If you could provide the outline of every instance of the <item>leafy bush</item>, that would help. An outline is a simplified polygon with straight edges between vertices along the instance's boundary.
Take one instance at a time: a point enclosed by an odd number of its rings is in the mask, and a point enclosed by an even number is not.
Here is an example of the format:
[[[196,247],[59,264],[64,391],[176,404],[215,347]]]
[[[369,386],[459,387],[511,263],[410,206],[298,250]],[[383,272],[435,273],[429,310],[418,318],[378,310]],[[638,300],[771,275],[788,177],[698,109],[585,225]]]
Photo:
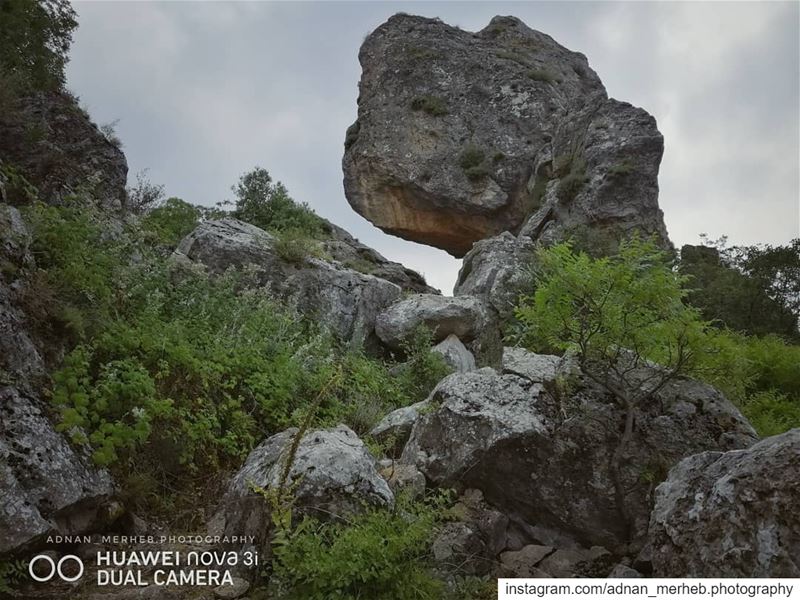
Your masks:
[[[178,198],[172,197],[159,206],[149,211],[141,220],[141,225],[144,231],[153,235],[155,243],[164,245],[171,248],[176,247],[183,238],[195,229],[205,214],[203,209],[188,203]]]
[[[426,95],[416,97],[412,100],[411,107],[413,111],[422,111],[433,116],[443,116],[449,113],[448,112],[446,102],[441,98],[437,96]]]
[[[307,517],[294,529],[276,537],[273,547],[276,586],[284,593],[281,597],[315,600],[369,598],[377,600],[438,599],[444,595],[443,583],[433,578],[426,565],[431,537],[440,513],[436,504],[418,502],[414,504],[399,498],[396,510],[372,510],[345,523],[323,524]]]
[[[473,144],[469,144],[463,150],[459,158],[459,164],[469,180],[479,180],[488,176],[491,172],[486,160],[486,152],[479,147]]]
[[[325,230],[324,222],[307,204],[295,202],[289,195],[287,190],[280,182],[274,183],[268,172],[264,168],[257,167],[241,176],[238,183],[232,189],[236,197],[235,206],[230,215],[236,218],[271,232],[300,231],[310,238],[323,238]]]
[[[128,187],[126,191],[128,196],[126,206],[130,211],[136,214],[144,214],[150,210],[160,205],[164,198],[165,194],[163,185],[151,183],[147,176],[147,169],[136,173],[136,183],[132,186]],[[107,139],[109,134],[105,131],[103,132]],[[111,135],[115,135],[112,130]]]

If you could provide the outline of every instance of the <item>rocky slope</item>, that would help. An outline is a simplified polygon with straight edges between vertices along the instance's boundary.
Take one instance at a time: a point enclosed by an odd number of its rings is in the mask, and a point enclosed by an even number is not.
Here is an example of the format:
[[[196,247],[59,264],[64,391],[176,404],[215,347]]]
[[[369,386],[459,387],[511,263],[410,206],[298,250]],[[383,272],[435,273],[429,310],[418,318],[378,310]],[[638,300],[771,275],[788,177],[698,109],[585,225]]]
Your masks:
[[[434,19],[398,14],[368,35],[358,55],[363,71],[360,86],[358,119],[347,132],[343,163],[345,192],[352,207],[386,232],[443,249],[460,258],[478,241],[506,231],[548,241],[571,235],[590,235],[592,245],[612,247],[615,240],[635,229],[668,241],[657,199],[657,176],[664,143],[652,116],[632,105],[608,98],[603,85],[582,54],[570,51],[513,17],[495,17],[485,29],[471,34]]]
[[[205,221],[183,239],[171,258],[173,277],[194,268],[218,275],[232,268],[246,272],[245,285],[262,287],[328,329],[345,347],[401,357],[406,340],[423,324],[454,373],[441,380],[425,401],[386,414],[370,434],[385,454],[378,459],[348,426],[286,430],[261,439],[228,483],[208,526],[213,534],[251,535],[267,544],[270,515],[263,495],[288,486],[295,491],[297,513],[344,519],[371,506],[392,506],[399,493],[451,488],[459,493],[452,520],[440,526],[430,551],[440,573],[503,576],[797,576],[800,530],[798,474],[799,430],[759,442],[750,424],[717,389],[690,378],[677,378],[660,387],[637,412],[632,436],[622,445],[623,409],[569,357],[540,355],[503,344],[502,331],[536,244],[574,235],[601,254],[632,230],[655,234],[669,245],[657,201],[657,173],[663,144],[653,118],[640,109],[609,99],[586,59],[510,17],[498,17],[476,35],[427,18],[397,15],[368,36],[359,56],[364,67],[358,121],[348,133],[344,160],[345,190],[353,207],[385,230],[465,257],[453,297],[441,296],[414,272],[388,260],[331,223],[319,255],[287,256],[274,235],[236,219]],[[114,482],[55,430],[41,393],[63,349],[59,340],[40,339],[19,297],[36,262],[25,221],[11,202],[10,182],[0,173],[0,542],[0,558],[38,547],[44,534],[107,531],[122,512]],[[113,213],[124,206],[124,156],[59,95],[48,109],[31,102],[31,114],[45,118],[47,145],[16,148],[0,157],[23,166],[41,188],[45,202],[57,203],[88,180],[98,184],[90,198]],[[66,162],[53,172],[42,166],[53,152]],[[622,448],[623,462],[615,471],[610,457]],[[640,367],[643,382],[659,367]],[[128,521],[119,528],[135,533],[143,529]]]

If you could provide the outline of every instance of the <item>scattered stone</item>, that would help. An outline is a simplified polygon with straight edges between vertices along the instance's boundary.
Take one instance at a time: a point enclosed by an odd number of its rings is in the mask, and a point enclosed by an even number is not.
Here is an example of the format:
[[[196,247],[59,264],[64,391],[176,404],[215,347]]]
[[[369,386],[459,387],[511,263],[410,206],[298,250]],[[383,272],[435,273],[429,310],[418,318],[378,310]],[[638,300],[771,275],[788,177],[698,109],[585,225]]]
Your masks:
[[[380,474],[387,482],[395,495],[405,492],[412,498],[418,498],[424,494],[426,484],[424,475],[414,466],[397,462],[393,462],[393,464],[381,469]]]
[[[505,347],[503,353],[502,367],[503,373],[517,375],[535,383],[543,383],[552,381],[556,376],[558,368],[561,363],[561,357],[549,355],[536,354],[523,348]]]
[[[531,578],[535,577],[548,576],[547,574],[536,566],[545,558],[556,550],[550,546],[532,545],[528,545],[517,551],[507,551],[500,554],[500,560],[503,572],[505,577],[521,578]]]
[[[121,515],[121,507],[112,500],[115,490],[111,477],[106,471],[94,468],[89,457],[78,453],[51,424],[33,400],[11,387],[0,387],[0,488],[2,495],[0,506],[0,555],[18,552],[36,547],[49,535],[77,535],[108,525]]]
[[[642,578],[644,577],[641,573],[634,569],[628,566],[621,563],[614,566],[611,572],[609,573],[608,578]]]
[[[402,452],[405,445],[411,433],[412,427],[427,404],[425,400],[406,407],[402,407],[393,411],[387,415],[370,431],[369,435],[377,442],[388,447],[386,452],[391,452],[393,456],[399,456]]]
[[[490,364],[499,363],[502,351],[499,326],[496,315],[483,301],[470,296],[449,297],[425,294],[418,294],[394,303],[378,315],[375,324],[375,331],[382,342],[392,349],[402,351],[406,343],[418,327],[425,326],[432,332],[434,342],[438,343],[453,335],[468,344],[480,364]]]

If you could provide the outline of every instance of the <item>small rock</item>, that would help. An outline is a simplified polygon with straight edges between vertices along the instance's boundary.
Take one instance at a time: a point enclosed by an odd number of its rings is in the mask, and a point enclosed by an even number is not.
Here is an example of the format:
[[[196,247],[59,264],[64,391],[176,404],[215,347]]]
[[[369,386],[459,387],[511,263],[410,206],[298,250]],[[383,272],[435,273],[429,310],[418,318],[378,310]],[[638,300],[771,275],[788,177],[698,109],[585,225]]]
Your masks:
[[[644,577],[641,573],[634,569],[626,565],[620,563],[615,565],[611,572],[608,576],[608,578],[640,578]]]
[[[554,577],[566,578],[576,576],[599,577],[605,576],[611,568],[613,557],[605,548],[595,546],[588,550],[562,549],[557,550],[539,563],[539,567]]]
[[[521,578],[536,577],[543,572],[535,567],[555,549],[549,546],[533,545],[528,545],[517,551],[507,551],[500,554],[500,560],[505,576]]]
[[[231,600],[239,598],[249,591],[250,586],[249,582],[245,579],[234,577],[231,583],[221,585],[214,589],[214,593],[215,597],[224,600]]]
[[[393,492],[397,495],[402,492],[407,492],[412,499],[420,496],[424,493],[426,484],[424,476],[415,466],[396,462],[380,471],[381,476],[385,478]]]
[[[451,334],[443,341],[433,347],[432,351],[441,354],[448,365],[456,372],[465,372],[475,370],[476,366],[475,358],[472,354],[454,334]]]

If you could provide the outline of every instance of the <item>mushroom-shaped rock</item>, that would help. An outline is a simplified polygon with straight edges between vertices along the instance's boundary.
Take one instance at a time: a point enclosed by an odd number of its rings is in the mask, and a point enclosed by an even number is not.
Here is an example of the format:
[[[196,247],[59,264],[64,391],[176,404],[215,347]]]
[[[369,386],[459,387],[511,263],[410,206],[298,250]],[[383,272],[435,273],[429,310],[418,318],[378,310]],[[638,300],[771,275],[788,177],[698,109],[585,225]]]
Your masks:
[[[676,465],[655,492],[655,506],[650,520],[649,551],[654,575],[660,577],[800,577],[800,428],[767,438],[747,449],[727,452],[705,452],[688,457]]]
[[[353,209],[385,231],[403,238],[441,248],[458,257],[468,252],[474,242],[508,231],[518,233],[532,214],[536,222],[525,228],[535,240],[548,228],[562,233],[585,227],[616,238],[635,228],[667,238],[657,200],[657,174],[664,143],[653,118],[641,109],[608,98],[603,86],[584,55],[566,49],[545,34],[531,29],[514,17],[495,17],[487,27],[476,33],[460,30],[438,20],[398,13],[367,36],[359,52],[362,74],[359,89],[358,120],[347,130],[343,162],[345,194]]]
[[[384,506],[393,505],[394,497],[387,483],[378,473],[376,462],[358,436],[345,425],[330,429],[307,431],[298,444],[284,485],[293,487],[296,510],[325,519],[348,516],[363,509],[364,505]],[[276,489],[281,484],[297,430],[293,428],[270,437],[252,451],[242,468],[232,479],[209,528],[214,533],[240,536],[251,535],[263,543],[270,517],[270,508],[263,496],[255,491],[258,487],[265,490]]]

